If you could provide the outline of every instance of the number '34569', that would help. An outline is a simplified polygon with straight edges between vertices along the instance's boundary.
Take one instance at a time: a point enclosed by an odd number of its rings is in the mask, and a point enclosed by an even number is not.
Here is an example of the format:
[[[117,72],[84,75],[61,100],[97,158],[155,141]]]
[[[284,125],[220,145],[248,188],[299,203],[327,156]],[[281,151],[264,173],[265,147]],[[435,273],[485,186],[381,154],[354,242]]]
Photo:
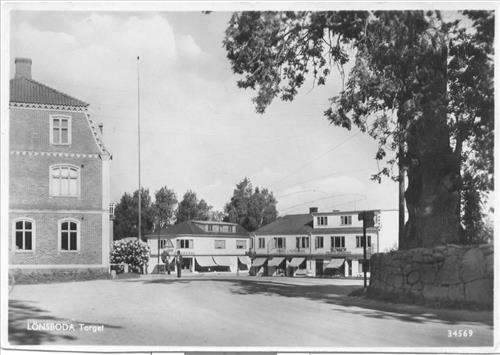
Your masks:
[[[448,332],[448,338],[463,338],[472,337],[473,335],[473,330],[471,329],[457,329],[453,330],[449,329]]]

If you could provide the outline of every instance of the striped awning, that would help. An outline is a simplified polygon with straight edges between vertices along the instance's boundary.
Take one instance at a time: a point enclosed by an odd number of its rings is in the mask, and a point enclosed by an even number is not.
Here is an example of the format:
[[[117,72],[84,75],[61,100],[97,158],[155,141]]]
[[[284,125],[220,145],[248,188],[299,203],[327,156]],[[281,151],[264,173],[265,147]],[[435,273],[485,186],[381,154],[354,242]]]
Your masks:
[[[331,259],[331,260],[324,268],[324,269],[333,268],[339,268],[343,265],[345,260],[343,259]]]
[[[275,267],[279,266],[283,261],[284,259],[284,257],[274,257],[268,262],[268,266]]]
[[[230,266],[231,264],[231,262],[230,257],[226,256],[214,256],[213,259],[217,265],[222,266]]]
[[[255,267],[259,267],[263,265],[267,260],[267,258],[256,258],[255,260],[254,258],[252,265],[250,266]]]
[[[251,261],[249,257],[247,256],[238,256],[239,261],[243,264],[248,265],[252,264],[251,263]]]
[[[289,266],[292,267],[297,267],[306,259],[304,258],[293,258],[290,263]]]
[[[217,266],[212,257],[206,256],[199,256],[195,257],[197,263],[202,267],[210,267]]]

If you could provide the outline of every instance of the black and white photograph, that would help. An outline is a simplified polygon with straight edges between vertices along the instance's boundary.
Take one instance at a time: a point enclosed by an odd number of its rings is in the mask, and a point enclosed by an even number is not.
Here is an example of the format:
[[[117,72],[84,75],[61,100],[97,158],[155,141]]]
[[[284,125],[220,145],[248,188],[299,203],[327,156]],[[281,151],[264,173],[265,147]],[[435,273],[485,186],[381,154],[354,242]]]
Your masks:
[[[226,352],[353,353],[498,353],[498,258],[494,252],[497,227],[494,167],[496,3],[444,3],[244,2],[3,2],[2,6],[1,59],[1,192],[2,350],[121,352],[159,351],[192,354]]]

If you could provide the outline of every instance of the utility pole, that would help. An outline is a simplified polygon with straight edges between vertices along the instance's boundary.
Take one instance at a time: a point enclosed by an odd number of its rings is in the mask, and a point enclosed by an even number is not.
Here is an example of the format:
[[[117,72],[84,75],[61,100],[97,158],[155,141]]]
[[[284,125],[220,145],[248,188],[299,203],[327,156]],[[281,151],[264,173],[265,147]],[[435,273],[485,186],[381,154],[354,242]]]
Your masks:
[[[140,147],[141,143],[140,130],[140,85],[139,68],[140,58],[141,57],[137,56],[137,111],[138,133],[138,186],[139,184],[138,193],[138,241],[141,242],[141,184],[141,158]]]
[[[369,227],[374,227],[375,224],[374,219],[375,215],[374,211],[364,211],[358,214],[358,220],[363,220],[363,234],[362,238],[363,252],[363,261],[362,266],[364,277],[364,287],[366,290],[367,284],[367,273],[368,269],[367,252],[367,242],[366,229]]]

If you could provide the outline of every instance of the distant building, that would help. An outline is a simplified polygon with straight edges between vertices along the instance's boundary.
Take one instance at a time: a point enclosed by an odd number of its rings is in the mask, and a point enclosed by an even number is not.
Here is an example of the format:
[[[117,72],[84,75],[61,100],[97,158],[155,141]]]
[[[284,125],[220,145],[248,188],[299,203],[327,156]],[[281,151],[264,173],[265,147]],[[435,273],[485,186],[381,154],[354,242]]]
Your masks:
[[[346,211],[318,212],[316,208],[311,208],[309,214],[286,215],[252,233],[252,247],[250,253],[252,257],[253,273],[268,275],[285,274],[292,276],[298,274],[313,276],[335,275],[346,276],[362,276],[363,244],[363,222],[358,220],[359,211]],[[395,230],[393,220],[397,221],[397,213],[387,213],[378,209],[375,213],[375,226],[367,229],[367,260],[374,253],[380,252],[380,244],[393,245],[392,241],[397,241],[397,223]]]
[[[249,269],[250,259],[247,255],[250,247],[250,238],[248,232],[238,224],[223,222],[189,220],[160,231],[146,234],[147,242],[150,248],[150,259],[148,265],[148,273],[158,271],[158,265],[163,265],[160,254],[167,249],[171,260],[178,250],[183,257],[183,268],[195,272],[227,271],[234,272]]]
[[[31,76],[31,59],[17,58],[15,62],[16,69],[15,78],[10,80],[9,118],[10,122],[9,199],[9,268],[17,270],[78,269],[87,268],[107,270],[109,265],[110,239],[112,224],[110,213],[109,173],[111,156],[101,140],[102,127],[91,120],[88,111],[88,104],[33,80]]]

